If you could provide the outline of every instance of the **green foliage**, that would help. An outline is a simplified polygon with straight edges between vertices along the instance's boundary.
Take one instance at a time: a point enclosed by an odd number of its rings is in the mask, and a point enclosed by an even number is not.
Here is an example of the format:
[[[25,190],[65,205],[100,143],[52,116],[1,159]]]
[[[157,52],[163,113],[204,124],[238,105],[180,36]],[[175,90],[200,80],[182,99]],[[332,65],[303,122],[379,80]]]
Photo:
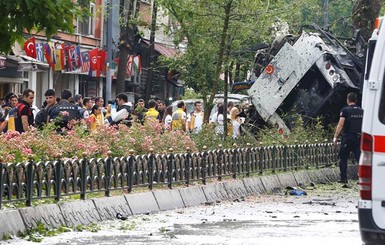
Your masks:
[[[47,226],[41,222],[38,222],[35,228],[27,229],[28,230],[24,233],[19,232],[18,236],[23,238],[28,241],[37,242],[42,242],[45,237],[51,237],[66,232],[77,231],[82,232],[80,231],[85,231],[96,232],[100,230],[100,226],[94,223],[91,224],[87,226],[83,225],[79,225],[75,227],[72,229],[65,226],[60,226],[57,228],[52,228]]]
[[[175,37],[176,44],[183,41],[188,43],[187,49],[184,55],[174,60],[166,59],[162,60],[172,69],[179,70],[182,80],[186,81],[186,85],[201,93],[202,99],[206,100],[207,95],[217,94],[217,90],[223,87],[219,82],[219,74],[223,72],[225,68],[230,63],[230,51],[242,50],[249,45],[255,43],[260,39],[260,35],[256,35],[258,28],[256,24],[258,17],[256,13],[258,8],[264,5],[258,1],[247,1],[233,0],[221,1],[217,0],[208,2],[203,0],[196,1],[188,0],[175,1],[169,0],[159,0],[160,4],[179,24],[181,28],[175,28],[171,34]],[[247,53],[248,58],[242,60],[242,65],[247,61],[252,62],[253,53]],[[241,59],[242,57],[234,55],[233,59]],[[230,5],[230,12],[225,10]],[[226,22],[227,16],[229,20],[228,25]],[[224,63],[224,67],[220,66]]]
[[[22,237],[27,240],[29,241],[36,242],[40,242],[46,237],[51,237],[62,233],[71,231],[72,230],[67,227],[61,226],[57,228],[51,228],[47,226],[41,222],[38,222],[36,227],[34,228],[29,229],[24,233],[19,233],[18,236]]]
[[[77,225],[74,229],[74,230],[79,232],[86,231],[93,232],[97,232],[101,229],[100,226],[95,223],[91,223],[90,225]]]
[[[258,143],[256,139],[251,135],[244,135],[238,138],[233,140],[231,136],[224,137],[215,133],[215,124],[210,124],[208,125],[204,125],[201,131],[197,134],[191,134],[190,136],[195,143],[199,151],[202,151],[204,146],[206,146],[208,150],[213,150],[218,149],[218,146],[221,145],[226,149],[233,148],[233,144],[235,144],[239,147],[246,147],[247,143],[254,145]]]
[[[321,118],[317,118],[313,124],[306,127],[304,127],[301,117],[297,117],[290,134],[281,135],[277,129],[273,128],[260,128],[257,133],[257,135],[253,135],[250,133],[245,133],[237,139],[233,139],[229,136],[225,138],[215,133],[214,124],[205,125],[199,134],[191,134],[190,136],[194,142],[199,151],[202,151],[204,146],[206,146],[208,150],[216,150],[220,144],[225,149],[233,148],[235,143],[240,148],[244,148],[249,144],[253,146],[288,145],[293,144],[302,144],[321,143],[326,141],[332,137],[333,131],[324,128]],[[249,128],[254,127],[258,127],[258,125],[244,125]]]
[[[23,42],[23,34],[26,29],[27,32],[36,31],[38,32],[43,31],[46,35],[48,39],[53,35],[55,35],[59,30],[66,31],[73,33],[74,29],[73,20],[76,15],[83,16],[88,14],[88,4],[89,0],[76,1],[68,0],[26,0],[22,1],[18,0],[7,0],[5,1],[0,1],[0,14],[3,18],[0,22],[0,53],[8,53],[16,41]]]
[[[107,158],[109,150],[113,157],[128,157],[130,149],[134,150],[135,154],[139,155],[149,153],[150,149],[154,149],[155,153],[166,153],[171,147],[177,153],[185,151],[186,147],[190,147],[193,151],[197,151],[195,145],[191,138],[183,132],[179,131],[172,131],[164,130],[164,125],[156,121],[146,121],[144,125],[135,122],[131,128],[121,125],[114,127],[105,126],[90,132],[81,125],[76,124],[71,130],[65,131],[61,135],[56,133],[55,127],[49,124],[41,131],[34,129],[25,133],[21,134],[15,131],[10,131],[4,134],[0,134],[0,156],[6,163],[15,163],[27,161],[32,154],[34,162],[55,160],[59,155],[62,160],[71,159],[80,159],[84,155],[89,158]]]
[[[183,96],[182,95],[182,100],[194,99],[201,98],[202,98],[202,95],[194,90],[195,89],[192,89],[188,87],[186,89],[185,87],[185,92]]]
[[[2,241],[3,240],[4,241],[12,239],[12,236],[8,233],[7,232],[3,233]]]
[[[119,230],[127,231],[131,231],[136,229],[137,225],[138,224],[134,221],[132,221],[126,222],[128,221],[124,222],[120,225]]]
[[[301,116],[297,116],[292,128],[290,134],[281,135],[277,129],[273,128],[260,129],[257,135],[257,139],[263,146],[274,145],[309,144],[316,143],[320,143],[327,142],[332,136],[332,131],[324,129],[321,118],[317,118],[314,123],[305,127],[303,126],[303,122]]]

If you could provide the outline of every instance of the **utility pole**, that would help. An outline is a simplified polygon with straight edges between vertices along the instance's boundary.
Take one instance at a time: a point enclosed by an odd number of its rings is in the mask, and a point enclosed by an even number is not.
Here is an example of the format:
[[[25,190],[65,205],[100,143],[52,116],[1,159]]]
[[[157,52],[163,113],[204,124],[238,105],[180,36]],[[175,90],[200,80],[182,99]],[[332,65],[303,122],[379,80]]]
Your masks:
[[[112,0],[108,0],[108,9],[107,28],[107,65],[106,84],[106,101],[112,100],[111,99],[111,90],[112,78],[112,74],[111,69],[113,52],[112,41]]]
[[[329,21],[329,16],[328,12],[329,4],[329,0],[324,0],[324,4],[323,8],[324,14],[324,29],[328,30],[326,29],[328,29]]]
[[[156,62],[155,55],[155,31],[156,27],[157,11],[157,7],[156,0],[152,0],[152,20],[151,24],[150,43],[150,54],[148,74],[146,82],[146,90],[145,101],[149,101],[152,91],[152,87],[154,74],[155,62]]]

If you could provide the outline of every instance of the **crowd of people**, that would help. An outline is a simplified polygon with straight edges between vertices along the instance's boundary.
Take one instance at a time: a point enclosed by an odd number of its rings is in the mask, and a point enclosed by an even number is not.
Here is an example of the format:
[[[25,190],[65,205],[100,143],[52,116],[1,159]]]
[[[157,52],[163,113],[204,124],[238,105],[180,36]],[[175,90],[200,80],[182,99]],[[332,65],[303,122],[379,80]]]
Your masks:
[[[135,106],[129,101],[127,95],[123,93],[118,94],[114,100],[110,101],[106,104],[102,97],[91,98],[83,96],[79,94],[72,96],[71,90],[64,89],[61,93],[59,98],[53,89],[49,89],[44,93],[45,99],[43,106],[39,109],[33,105],[35,92],[30,89],[26,89],[20,96],[13,93],[7,94],[1,103],[0,116],[0,132],[15,131],[22,133],[28,131],[31,127],[42,128],[49,123],[53,123],[56,127],[59,134],[65,129],[69,129],[73,120],[80,122],[87,130],[92,131],[104,125],[113,125],[124,124],[130,127],[134,123],[142,123],[152,120],[163,124],[166,130],[182,130],[188,133],[196,134],[201,131],[204,123],[204,113],[202,107],[202,102],[198,100],[194,102],[194,111],[190,113],[186,113],[186,104],[182,101],[178,102],[175,112],[171,106],[166,106],[164,101],[157,99],[150,99],[147,103],[147,108],[143,99],[139,99]],[[224,135],[224,118],[223,114],[227,111],[230,121],[228,134],[235,138],[239,137],[241,123],[240,116],[240,110],[230,101],[225,111],[223,104],[218,104],[218,112],[211,118],[210,123],[215,124],[215,132],[220,135]]]

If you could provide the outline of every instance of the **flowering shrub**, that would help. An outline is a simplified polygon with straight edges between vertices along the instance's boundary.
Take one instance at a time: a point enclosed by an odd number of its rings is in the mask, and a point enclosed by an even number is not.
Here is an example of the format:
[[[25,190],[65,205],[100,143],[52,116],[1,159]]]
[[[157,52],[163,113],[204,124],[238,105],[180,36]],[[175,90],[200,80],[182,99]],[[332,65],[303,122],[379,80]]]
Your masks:
[[[133,149],[136,154],[147,154],[152,147],[155,153],[166,153],[171,146],[175,152],[186,152],[186,147],[190,147],[193,151],[197,151],[195,144],[188,135],[178,131],[164,131],[162,124],[154,121],[144,123],[144,125],[136,124],[129,128],[124,125],[120,125],[116,127],[103,126],[91,132],[86,131],[82,125],[76,125],[70,130],[66,130],[61,134],[57,134],[53,125],[49,124],[42,130],[33,129],[25,133],[21,134],[17,132],[9,132],[0,135],[0,158],[4,162],[12,163],[26,161],[31,154],[35,161],[43,161],[54,160],[59,153],[63,159],[79,159],[84,154],[89,158],[103,158],[107,157],[107,152],[111,151],[113,157],[129,156],[129,150]]]
[[[298,144],[309,143],[322,142],[329,137],[330,132],[324,129],[319,119],[312,125],[305,129],[302,125],[302,121],[299,118],[292,130],[291,134],[285,135],[281,135],[277,130],[269,128],[260,129],[256,135],[246,134],[235,140],[230,137],[223,138],[215,133],[214,125],[206,125],[199,134],[188,135],[181,131],[173,131],[165,130],[162,124],[156,121],[146,121],[144,125],[136,123],[130,128],[124,125],[115,126],[115,127],[104,126],[89,133],[80,122],[71,122],[70,130],[62,129],[62,134],[57,134],[54,124],[48,124],[41,130],[33,129],[25,133],[11,132],[0,134],[0,162],[14,163],[28,160],[28,156],[32,156],[35,161],[43,161],[54,160],[56,155],[60,154],[63,160],[68,159],[80,159],[84,154],[89,158],[103,158],[107,157],[107,152],[111,151],[113,157],[127,157],[132,148],[137,155],[149,153],[151,148],[157,153],[162,154],[168,152],[169,148],[173,148],[174,153],[185,152],[187,147],[194,151],[202,150],[204,145],[209,149],[217,149],[219,144],[226,148],[232,148],[233,143],[236,143],[238,147],[245,147],[248,142],[254,146],[261,144],[266,145]]]

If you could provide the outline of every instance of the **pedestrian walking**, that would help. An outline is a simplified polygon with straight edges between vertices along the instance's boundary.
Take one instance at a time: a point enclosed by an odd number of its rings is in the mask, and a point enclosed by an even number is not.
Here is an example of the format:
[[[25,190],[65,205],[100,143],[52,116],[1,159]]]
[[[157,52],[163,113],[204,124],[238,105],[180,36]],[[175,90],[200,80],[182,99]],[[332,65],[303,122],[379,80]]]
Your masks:
[[[342,135],[339,156],[340,160],[339,162],[340,174],[340,178],[339,183],[348,183],[347,170],[347,161],[351,152],[353,152],[355,159],[359,162],[360,152],[360,146],[361,130],[363,114],[363,109],[357,105],[357,94],[352,92],[347,95],[347,106],[343,107],[340,113],[340,118],[336,128],[333,140],[333,143],[336,144],[339,137],[342,132]]]

